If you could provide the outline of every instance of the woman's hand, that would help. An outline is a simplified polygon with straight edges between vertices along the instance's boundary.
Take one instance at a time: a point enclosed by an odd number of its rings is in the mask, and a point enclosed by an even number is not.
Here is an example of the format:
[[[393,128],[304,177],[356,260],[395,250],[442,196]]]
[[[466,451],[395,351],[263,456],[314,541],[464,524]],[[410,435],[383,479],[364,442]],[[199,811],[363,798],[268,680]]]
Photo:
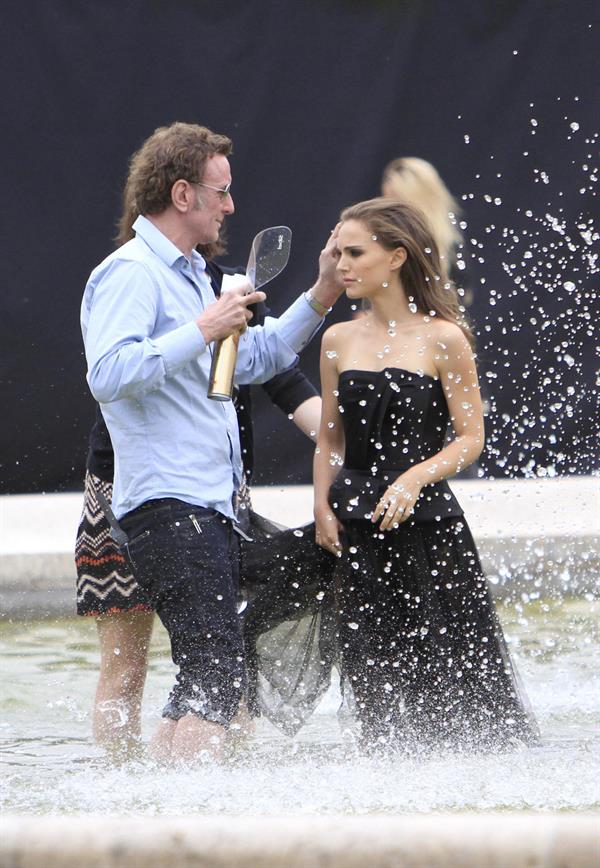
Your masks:
[[[374,524],[381,519],[380,530],[390,530],[396,528],[414,513],[414,508],[424,483],[410,470],[400,476],[388,487],[379,501],[371,519]]]
[[[342,554],[339,534],[343,530],[343,526],[330,508],[326,507],[316,507],[314,512],[316,532],[315,537],[318,545],[338,557]]]

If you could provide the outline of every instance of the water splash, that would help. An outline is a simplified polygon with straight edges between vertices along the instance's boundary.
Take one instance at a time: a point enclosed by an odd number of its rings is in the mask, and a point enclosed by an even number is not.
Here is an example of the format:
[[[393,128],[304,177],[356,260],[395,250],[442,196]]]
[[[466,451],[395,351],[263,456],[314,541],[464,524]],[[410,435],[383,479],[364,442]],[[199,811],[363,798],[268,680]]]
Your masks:
[[[462,194],[463,202],[479,196],[494,212],[479,232],[469,227],[469,241],[462,250],[468,269],[481,276],[474,290],[474,315],[479,333],[479,362],[487,406],[487,462],[493,474],[530,477],[590,472],[597,464],[596,448],[591,439],[589,421],[596,400],[591,379],[592,339],[595,335],[598,300],[598,243],[600,236],[594,222],[592,204],[597,194],[598,167],[597,156],[598,133],[586,134],[582,123],[564,114],[562,130],[532,115],[529,126],[541,136],[539,153],[544,155],[543,142],[550,135],[563,135],[570,150],[572,176],[582,199],[578,212],[568,208],[562,183],[567,177],[566,167],[534,165],[529,151],[523,151],[524,163],[520,173],[529,165],[530,192],[523,183],[519,191],[520,203],[493,189],[493,182],[502,179],[503,172],[495,172],[491,179],[486,168],[477,166],[476,183],[484,191]],[[488,288],[489,268],[487,260],[499,258],[505,281],[496,279]],[[544,188],[545,203],[535,191],[536,183]],[[464,219],[460,224],[464,231],[469,224]],[[524,207],[528,199],[537,204]]]
[[[583,600],[524,603],[500,610],[511,647],[542,728],[543,744],[538,748],[501,754],[399,755],[377,760],[358,755],[349,728],[336,717],[340,696],[335,685],[325,697],[318,712],[295,739],[288,739],[262,720],[248,748],[239,750],[222,766],[211,766],[209,774],[160,768],[150,763],[133,763],[119,768],[107,767],[99,751],[91,744],[89,715],[98,661],[94,624],[73,622],[2,626],[0,648],[5,685],[0,732],[4,761],[3,809],[7,811],[38,814],[85,812],[156,815],[195,814],[285,814],[344,813],[351,814],[478,810],[589,810],[599,805],[600,692],[593,659],[600,651],[596,618],[599,604]],[[158,722],[161,704],[173,676],[165,633],[160,627],[152,643],[148,686],[144,706],[144,733],[146,740]]]

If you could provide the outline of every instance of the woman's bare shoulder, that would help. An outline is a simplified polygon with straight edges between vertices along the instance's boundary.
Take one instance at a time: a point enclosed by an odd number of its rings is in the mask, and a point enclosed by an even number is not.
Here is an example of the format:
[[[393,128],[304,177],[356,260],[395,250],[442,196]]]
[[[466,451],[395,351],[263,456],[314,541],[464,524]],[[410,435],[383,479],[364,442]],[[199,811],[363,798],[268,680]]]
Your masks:
[[[343,344],[356,329],[357,322],[351,321],[344,321],[329,326],[323,334],[322,345],[331,348],[337,347]]]
[[[468,342],[464,332],[457,323],[437,317],[432,317],[430,324],[430,332],[436,342],[443,342],[452,345],[462,345]]]

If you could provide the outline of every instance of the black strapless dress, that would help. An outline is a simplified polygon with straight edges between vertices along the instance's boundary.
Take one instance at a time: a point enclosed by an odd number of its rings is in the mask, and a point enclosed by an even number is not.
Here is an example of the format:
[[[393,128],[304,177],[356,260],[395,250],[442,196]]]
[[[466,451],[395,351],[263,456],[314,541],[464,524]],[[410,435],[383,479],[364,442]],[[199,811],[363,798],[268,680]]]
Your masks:
[[[442,450],[450,418],[440,379],[394,367],[380,371],[346,371],[339,377],[339,401],[345,432],[345,462],[330,490],[329,503],[344,527],[341,559],[315,554],[312,528],[294,543],[290,533],[272,541],[274,555],[255,564],[271,593],[259,592],[247,623],[257,706],[290,733],[300,726],[328,684],[332,665],[339,669],[345,708],[357,723],[359,740],[368,748],[428,749],[459,748],[492,749],[537,741],[537,727],[520,688],[482,571],[476,548],[461,508],[446,481],[424,487],[411,518],[392,531],[382,532],[369,519],[381,494],[403,471]]]

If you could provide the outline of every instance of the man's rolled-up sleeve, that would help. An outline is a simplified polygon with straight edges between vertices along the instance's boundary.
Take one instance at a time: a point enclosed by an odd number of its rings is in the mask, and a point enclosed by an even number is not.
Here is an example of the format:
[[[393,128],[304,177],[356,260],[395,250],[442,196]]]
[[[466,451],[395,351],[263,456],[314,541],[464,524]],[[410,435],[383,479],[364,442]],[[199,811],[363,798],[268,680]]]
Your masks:
[[[266,317],[263,325],[248,329],[240,339],[236,377],[236,381],[241,384],[263,383],[292,366],[297,360],[297,355],[308,343],[323,324],[323,318],[314,311],[302,295],[278,318]]]
[[[93,274],[86,289],[82,307],[82,326],[88,369],[87,379],[94,398],[101,403],[108,403],[127,397],[139,396],[159,387],[190,360],[205,351],[206,347],[202,334],[193,321],[163,334],[156,334],[157,322],[157,292],[151,276],[142,263],[116,260],[96,278]]]
[[[320,329],[324,322],[324,318],[314,311],[303,294],[277,319],[279,334],[298,354],[305,347]]]

